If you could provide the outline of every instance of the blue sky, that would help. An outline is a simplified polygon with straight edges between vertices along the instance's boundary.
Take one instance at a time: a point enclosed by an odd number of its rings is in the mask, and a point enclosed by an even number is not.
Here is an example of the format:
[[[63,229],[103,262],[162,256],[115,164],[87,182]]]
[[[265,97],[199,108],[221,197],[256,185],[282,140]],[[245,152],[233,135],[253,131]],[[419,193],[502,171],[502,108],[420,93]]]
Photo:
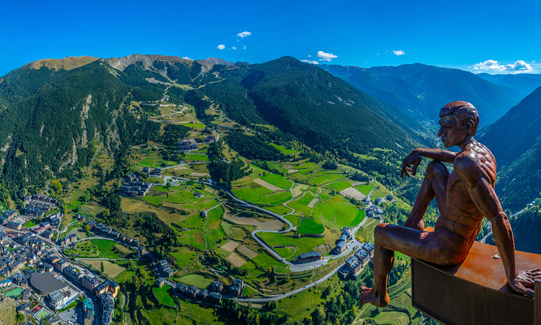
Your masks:
[[[541,9],[541,2],[537,1],[422,1],[409,0],[405,1],[306,1],[302,0],[274,1],[94,1],[53,1],[5,1],[0,12],[0,76],[38,59],[86,55],[103,58],[120,57],[135,53],[172,55],[194,59],[217,57],[233,62],[242,61],[254,63],[265,62],[286,55],[323,64],[351,65],[364,67],[418,63],[459,68],[475,72],[508,73],[519,71],[541,72],[541,66],[536,63],[541,53],[541,27],[537,17]]]

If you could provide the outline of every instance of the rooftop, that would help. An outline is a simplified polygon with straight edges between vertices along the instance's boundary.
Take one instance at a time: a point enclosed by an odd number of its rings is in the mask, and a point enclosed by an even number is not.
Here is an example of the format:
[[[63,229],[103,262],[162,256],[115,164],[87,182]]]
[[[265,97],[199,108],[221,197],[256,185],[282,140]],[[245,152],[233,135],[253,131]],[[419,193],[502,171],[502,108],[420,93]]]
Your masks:
[[[48,294],[55,291],[66,287],[67,285],[58,280],[50,273],[45,273],[41,273],[35,274],[30,277],[30,285],[42,294]]]

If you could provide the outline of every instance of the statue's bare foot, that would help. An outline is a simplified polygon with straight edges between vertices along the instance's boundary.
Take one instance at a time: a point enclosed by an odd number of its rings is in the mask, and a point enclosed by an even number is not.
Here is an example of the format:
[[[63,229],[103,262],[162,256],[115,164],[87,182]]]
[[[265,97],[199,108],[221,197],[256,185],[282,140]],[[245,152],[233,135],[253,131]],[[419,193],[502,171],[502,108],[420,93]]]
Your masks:
[[[369,288],[362,286],[361,287],[361,303],[369,303],[377,307],[384,307],[388,305],[389,301],[389,297],[387,293],[383,296],[381,297],[377,297],[374,288]]]

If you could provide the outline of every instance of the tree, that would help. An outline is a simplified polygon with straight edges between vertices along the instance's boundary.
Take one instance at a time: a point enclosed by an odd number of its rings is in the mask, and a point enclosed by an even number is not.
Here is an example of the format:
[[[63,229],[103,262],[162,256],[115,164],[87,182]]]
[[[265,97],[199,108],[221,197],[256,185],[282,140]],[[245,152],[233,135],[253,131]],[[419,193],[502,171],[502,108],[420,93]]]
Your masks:
[[[322,307],[317,307],[312,314],[311,314],[313,322],[314,325],[324,325],[325,323],[325,318],[326,316],[324,311]]]
[[[61,183],[57,180],[52,180],[51,184],[56,193],[60,194],[61,193],[63,188]]]
[[[328,286],[324,291],[322,295],[322,298],[325,299],[331,295],[332,291],[332,290],[331,286]]]
[[[103,273],[105,270],[104,264],[102,260],[101,265],[101,272]]]

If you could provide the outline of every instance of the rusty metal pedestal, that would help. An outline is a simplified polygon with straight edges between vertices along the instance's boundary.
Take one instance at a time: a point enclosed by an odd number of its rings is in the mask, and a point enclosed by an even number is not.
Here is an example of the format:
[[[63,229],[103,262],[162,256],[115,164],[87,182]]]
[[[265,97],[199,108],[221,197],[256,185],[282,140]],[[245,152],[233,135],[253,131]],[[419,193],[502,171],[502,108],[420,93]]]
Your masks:
[[[494,257],[497,252],[497,247],[476,242],[473,246],[464,262],[455,266],[439,266],[412,258],[412,303],[415,308],[439,322],[446,324],[474,324],[478,325],[489,324],[525,324],[541,325],[541,283],[536,283],[535,290],[537,299],[530,299],[514,293],[507,283],[502,261]],[[516,270],[532,269],[541,267],[541,255],[516,251]]]

